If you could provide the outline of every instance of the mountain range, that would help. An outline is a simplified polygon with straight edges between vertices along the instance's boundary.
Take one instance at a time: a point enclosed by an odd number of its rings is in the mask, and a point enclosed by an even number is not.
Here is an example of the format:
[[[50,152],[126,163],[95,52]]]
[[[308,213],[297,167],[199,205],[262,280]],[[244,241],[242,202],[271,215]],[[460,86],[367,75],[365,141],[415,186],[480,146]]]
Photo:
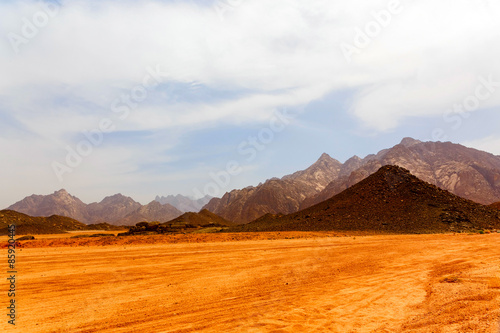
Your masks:
[[[429,183],[425,182],[411,174],[408,170],[397,166],[383,166],[375,173],[331,198],[316,205],[289,215],[279,215],[267,214],[260,218],[247,224],[234,227],[228,231],[282,231],[295,230],[302,231],[335,230],[366,231],[396,233],[470,232],[486,229],[493,229],[500,228],[500,211],[460,197]]]
[[[162,205],[155,200],[144,206],[129,197],[118,194],[104,198],[101,202],[97,203],[86,204],[63,189],[48,195],[31,195],[7,208],[12,210],[33,216],[42,216],[59,215],[73,218],[86,224],[105,222],[116,225],[133,225],[142,221],[167,221],[182,215],[181,211],[169,204]]]
[[[313,164],[308,168],[280,178],[272,178],[258,185],[230,191],[226,193],[220,198],[211,198],[207,197],[197,200],[179,195],[163,197],[157,196],[155,200],[144,206],[129,197],[118,194],[104,198],[101,202],[86,204],[63,189],[48,195],[31,195],[7,208],[33,216],[49,216],[55,214],[70,217],[85,223],[93,223],[106,222],[117,225],[130,225],[144,221],[169,221],[189,211],[197,212],[201,209],[205,209],[229,221],[239,224],[247,223],[268,214],[290,214],[313,206],[328,199],[365,179],[385,165],[396,165],[404,168],[420,179],[463,198],[487,205],[500,201],[500,157],[495,155],[449,142],[423,142],[410,138],[404,138],[399,144],[363,158],[355,156],[342,163],[325,153]]]
[[[364,179],[385,165],[395,165],[403,167],[419,178],[459,196],[485,205],[500,201],[500,157],[492,154],[449,142],[423,142],[410,138],[404,138],[401,142],[393,147],[362,158],[355,155],[343,164],[324,153],[310,168],[281,178],[273,178],[258,186],[228,192],[221,198],[213,198],[204,208],[238,224],[246,223],[266,214],[290,214],[309,207],[328,199]]]

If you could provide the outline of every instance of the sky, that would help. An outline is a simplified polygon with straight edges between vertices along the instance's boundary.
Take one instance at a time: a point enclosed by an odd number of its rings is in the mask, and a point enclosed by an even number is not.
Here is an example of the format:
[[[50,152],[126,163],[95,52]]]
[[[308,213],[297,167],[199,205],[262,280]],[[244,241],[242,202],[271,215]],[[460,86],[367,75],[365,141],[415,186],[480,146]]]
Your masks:
[[[493,0],[348,0],[245,0],[169,1],[70,0],[66,1],[0,1],[0,126],[1,176],[0,209],[32,194],[49,194],[62,188],[89,204],[119,192],[146,205],[157,195],[220,196],[234,188],[242,188],[307,168],[325,152],[342,162],[354,155],[361,157],[395,145],[408,136],[425,141],[451,141],[500,155],[500,2]]]

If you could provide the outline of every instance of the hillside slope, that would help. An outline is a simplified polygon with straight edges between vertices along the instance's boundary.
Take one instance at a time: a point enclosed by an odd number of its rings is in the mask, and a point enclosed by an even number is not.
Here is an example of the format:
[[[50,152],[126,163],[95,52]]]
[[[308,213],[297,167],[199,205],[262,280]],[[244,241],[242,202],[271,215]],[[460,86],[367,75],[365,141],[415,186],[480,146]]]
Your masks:
[[[0,210],[0,235],[6,235],[8,232],[8,226],[12,224],[16,224],[16,235],[33,234],[48,234],[65,233],[66,231],[81,230],[87,230],[87,225],[70,218],[61,216],[53,215],[49,217],[33,217],[25,214],[10,210]]]

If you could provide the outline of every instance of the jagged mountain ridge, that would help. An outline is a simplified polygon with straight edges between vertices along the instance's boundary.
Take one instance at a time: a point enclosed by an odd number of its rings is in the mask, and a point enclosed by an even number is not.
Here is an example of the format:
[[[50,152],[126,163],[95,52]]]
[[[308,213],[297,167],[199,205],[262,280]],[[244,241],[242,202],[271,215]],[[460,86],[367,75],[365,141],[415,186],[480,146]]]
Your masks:
[[[342,164],[325,154],[310,168],[279,179],[273,178],[261,185],[228,192],[220,199],[212,199],[204,208],[209,210],[227,219],[240,223],[246,223],[266,214],[289,214],[323,201],[359,182],[375,172],[384,165],[398,165],[404,167],[421,179],[470,200],[485,204],[500,201],[500,157],[484,152],[449,142],[423,142],[410,138],[404,138],[400,144],[362,158],[354,156]],[[313,170],[320,172],[322,181],[317,184],[307,182],[315,178]],[[332,167],[321,167],[321,160],[329,160]],[[324,180],[332,180],[325,186]],[[301,179],[298,184],[294,177]]]
[[[290,213],[298,210],[301,202],[306,198],[320,192],[329,183],[336,178],[340,171],[341,163],[324,153],[315,163],[308,168],[283,177],[270,179],[256,187],[251,186],[240,190],[234,190],[225,194],[222,198],[214,198],[206,205],[203,208],[236,223],[244,223],[252,220],[267,213]]]
[[[63,189],[48,195],[31,195],[16,203],[7,208],[7,209],[33,216],[44,216],[57,215],[74,218],[79,221],[87,224],[105,222],[115,225],[132,225],[138,222],[159,220],[163,222],[182,215],[182,212],[168,204],[163,205],[155,201],[144,206],[129,197],[118,194],[104,198],[101,202],[97,203],[86,204]]]
[[[268,214],[250,223],[233,227],[228,231],[280,231],[297,230],[306,231],[329,230],[371,231],[375,232],[406,233],[461,232],[500,228],[500,211],[460,197],[429,183],[425,182],[411,174],[408,170],[397,166],[383,166],[376,172],[363,180],[333,197],[316,205],[292,214],[279,216]]]

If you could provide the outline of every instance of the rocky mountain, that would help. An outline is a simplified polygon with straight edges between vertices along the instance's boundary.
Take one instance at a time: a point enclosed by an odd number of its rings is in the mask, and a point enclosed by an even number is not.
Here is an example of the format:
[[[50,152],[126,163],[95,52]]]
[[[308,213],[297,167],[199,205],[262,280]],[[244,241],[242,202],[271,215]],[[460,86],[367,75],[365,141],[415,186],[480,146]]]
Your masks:
[[[356,163],[349,165],[348,161],[342,167],[339,178],[335,179],[319,193],[305,200],[300,204],[300,210],[325,200],[355,184],[377,171],[382,165],[397,165],[405,168],[421,179],[462,197],[484,204],[489,204],[500,200],[500,157],[488,153],[449,142],[423,142],[409,138],[405,138],[398,145],[362,159],[356,158]]]
[[[156,201],[153,201],[148,204],[139,208],[135,211],[130,213],[120,220],[120,224],[125,225],[134,225],[138,222],[153,222],[151,221],[165,222],[175,218],[181,215],[183,213],[171,205],[167,204],[162,205],[162,204]]]
[[[500,202],[497,202],[492,204],[491,203],[490,207],[500,210]]]
[[[61,216],[53,215],[49,217],[35,217],[31,216],[11,210],[0,210],[0,235],[4,235],[8,234],[8,226],[12,224],[16,224],[16,235],[37,234],[48,234],[65,233],[66,231],[79,230],[87,230],[87,225],[70,218]]]
[[[283,216],[279,216],[268,214],[250,223],[233,227],[229,231],[238,231],[335,230],[370,231],[396,233],[420,233],[477,231],[483,229],[500,229],[500,211],[460,197],[421,180],[413,175],[406,169],[396,166],[384,166],[368,177],[331,198],[314,206],[298,212]]]
[[[324,153],[315,163],[308,168],[290,175],[285,176],[281,179],[275,178],[267,180],[266,182],[255,187],[251,186],[240,190],[234,190],[226,194],[221,198],[213,198],[204,208],[228,220],[238,223],[245,223],[261,216],[267,213],[289,213],[297,211],[301,202],[308,197],[315,195],[325,188],[325,186],[338,177],[342,164],[328,155]]]
[[[202,208],[205,205],[213,198],[208,195],[200,199],[196,200],[186,196],[180,195],[169,195],[167,196],[156,196],[155,200],[163,204],[169,204],[173,206],[182,212],[199,212]]]
[[[398,165],[408,169],[419,178],[462,197],[484,204],[500,201],[500,157],[484,152],[449,142],[423,142],[410,138],[404,138],[398,145],[363,158],[354,156],[342,164],[325,154],[314,164],[310,168],[282,178],[273,178],[256,187],[249,187],[227,193],[220,199],[212,199],[204,208],[209,210],[227,219],[240,223],[245,223],[266,214],[288,214],[311,206],[328,199],[369,176],[385,165]]]
[[[105,197],[101,202],[97,203],[92,203],[87,206],[87,210],[90,217],[91,223],[96,223],[104,221],[115,222],[120,221],[123,217],[128,215],[131,213],[136,211],[142,207],[142,205],[131,198],[124,196],[121,194],[116,194],[116,195]]]
[[[33,216],[42,216],[59,215],[73,218],[84,223],[91,222],[90,216],[87,210],[87,205],[77,198],[71,195],[66,190],[62,189],[50,195],[32,195],[8,207],[7,209],[12,210]]]
[[[104,198],[101,202],[97,203],[85,204],[79,199],[69,194],[66,190],[62,189],[49,195],[31,195],[7,208],[16,211],[33,216],[42,216],[59,215],[73,218],[86,224],[106,222],[116,225],[128,225],[143,221],[155,221],[153,220],[167,221],[180,215],[183,213],[174,207],[168,204],[163,205],[155,201],[145,206],[143,206],[129,197],[118,194]]]

